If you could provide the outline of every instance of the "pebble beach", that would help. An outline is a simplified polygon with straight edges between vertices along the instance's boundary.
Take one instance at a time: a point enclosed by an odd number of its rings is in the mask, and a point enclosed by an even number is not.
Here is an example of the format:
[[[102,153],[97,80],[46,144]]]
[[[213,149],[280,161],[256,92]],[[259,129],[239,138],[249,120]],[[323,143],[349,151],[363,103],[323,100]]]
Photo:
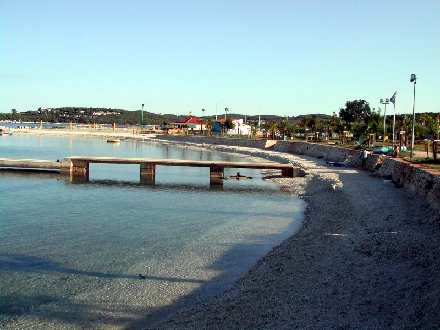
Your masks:
[[[286,159],[304,168],[309,174],[302,178],[281,178],[267,171],[267,177],[272,179],[284,189],[296,194],[308,203],[304,224],[300,232],[276,247],[229,290],[209,302],[189,311],[182,312],[166,322],[156,326],[155,329],[391,329],[432,329],[440,327],[440,262],[439,233],[440,215],[423,200],[411,192],[398,188],[369,171],[347,168],[327,167],[324,160],[308,157],[285,154]],[[272,153],[258,150],[257,155],[270,159]]]
[[[265,177],[275,182],[284,190],[297,195],[307,202],[303,227],[298,233],[274,248],[231,288],[217,297],[190,310],[181,310],[171,318],[160,323],[145,325],[144,329],[369,329],[440,329],[440,257],[439,237],[440,214],[415,193],[399,188],[370,171],[347,167],[328,167],[323,159],[248,148],[204,145],[188,145],[194,147],[241,154],[253,160],[270,160],[282,158],[304,169],[309,174],[304,177],[284,178],[276,171],[264,171]],[[132,132],[127,132],[126,137],[133,136]],[[83,131],[76,134],[87,136]]]

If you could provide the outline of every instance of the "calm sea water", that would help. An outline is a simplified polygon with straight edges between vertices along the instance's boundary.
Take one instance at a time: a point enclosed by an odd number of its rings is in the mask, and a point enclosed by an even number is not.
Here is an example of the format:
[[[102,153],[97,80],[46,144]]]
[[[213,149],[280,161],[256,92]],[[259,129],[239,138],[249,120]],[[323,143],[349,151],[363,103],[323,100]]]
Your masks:
[[[75,184],[57,173],[0,171],[0,203],[1,283],[0,324],[1,329],[138,329],[162,319],[179,309],[191,307],[220,293],[229,287],[273,247],[297,231],[301,223],[304,203],[296,197],[282,192],[271,181],[263,181],[260,171],[241,169],[240,174],[252,176],[252,180],[226,180],[222,188],[211,188],[209,184],[209,168],[157,167],[155,186],[144,185],[139,182],[139,165],[118,165],[90,164],[90,182]],[[220,160],[245,160],[222,154],[142,142],[124,142],[113,144],[97,139],[40,136],[16,134],[0,138],[0,157],[30,158],[55,160],[74,155]],[[225,176],[236,174],[237,169],[231,169]]]

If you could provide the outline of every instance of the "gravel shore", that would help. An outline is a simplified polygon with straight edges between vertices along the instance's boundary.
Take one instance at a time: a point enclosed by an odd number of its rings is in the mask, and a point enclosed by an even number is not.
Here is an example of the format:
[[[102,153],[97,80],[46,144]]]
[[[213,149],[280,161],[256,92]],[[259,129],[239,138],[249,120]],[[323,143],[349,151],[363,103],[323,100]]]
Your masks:
[[[300,232],[276,247],[230,289],[219,296],[193,309],[181,312],[166,321],[148,329],[394,329],[440,329],[440,216],[438,212],[430,208],[427,202],[413,193],[395,186],[370,172],[352,168],[328,167],[322,159],[247,148],[201,145],[190,145],[219,151],[239,153],[256,160],[289,161],[306,169],[308,176],[300,178],[282,178],[277,171],[265,171],[266,178],[273,180],[285,190],[294,193],[307,202],[304,224]]]
[[[323,160],[309,157],[277,153],[276,157],[283,157],[306,169],[310,174],[303,178],[282,178],[267,170],[267,176],[279,184],[283,189],[294,192],[308,203],[304,225],[300,232],[276,247],[229,290],[216,298],[194,309],[180,313],[164,323],[157,325],[155,329],[394,329],[429,329],[440,328],[440,260],[439,233],[440,215],[428,206],[427,202],[410,192],[396,187],[369,172],[351,168],[328,167]],[[275,154],[258,150],[257,155],[269,159]],[[253,153],[247,150],[246,155]]]

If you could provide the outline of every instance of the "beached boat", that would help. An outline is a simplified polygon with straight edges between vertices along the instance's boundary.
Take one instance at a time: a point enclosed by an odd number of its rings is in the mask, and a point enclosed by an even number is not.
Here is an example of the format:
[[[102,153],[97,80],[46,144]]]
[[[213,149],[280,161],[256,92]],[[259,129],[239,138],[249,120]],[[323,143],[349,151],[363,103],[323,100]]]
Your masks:
[[[348,159],[347,159],[342,162],[334,161],[326,161],[326,164],[331,166],[340,167],[345,167],[347,164],[348,163]]]
[[[392,148],[386,147],[379,147],[381,148],[377,148],[372,151],[373,154],[385,154],[389,152],[392,152]]]

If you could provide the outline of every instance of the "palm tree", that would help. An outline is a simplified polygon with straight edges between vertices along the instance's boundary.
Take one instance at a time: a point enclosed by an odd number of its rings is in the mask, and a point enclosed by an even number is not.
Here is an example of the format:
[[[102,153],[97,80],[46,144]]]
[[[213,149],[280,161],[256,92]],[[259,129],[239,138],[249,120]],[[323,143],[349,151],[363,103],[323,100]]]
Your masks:
[[[208,130],[208,131],[210,135],[212,134],[212,130],[214,127],[214,121],[211,119],[209,119],[205,124],[205,129]]]
[[[283,119],[283,120],[276,124],[277,127],[280,131],[282,136],[285,136],[289,126],[289,122]]]
[[[266,127],[269,132],[271,132],[271,138],[274,139],[275,131],[277,127],[276,123],[275,123],[271,121],[272,122],[267,123],[266,126]]]

